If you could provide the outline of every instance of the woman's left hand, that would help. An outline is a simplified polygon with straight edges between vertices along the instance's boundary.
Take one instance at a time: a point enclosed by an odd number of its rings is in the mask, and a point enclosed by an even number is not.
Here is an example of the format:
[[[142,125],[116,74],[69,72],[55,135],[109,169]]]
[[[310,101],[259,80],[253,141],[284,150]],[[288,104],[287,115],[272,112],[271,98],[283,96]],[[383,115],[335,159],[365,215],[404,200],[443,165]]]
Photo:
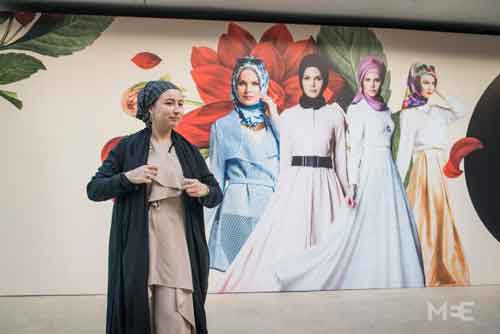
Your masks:
[[[262,102],[266,105],[266,113],[268,117],[275,117],[279,115],[278,112],[276,104],[270,97],[266,95],[261,98]]]
[[[209,194],[209,190],[208,186],[202,183],[196,179],[185,178],[183,183],[182,188],[190,197],[203,197]]]
[[[436,89],[434,92],[434,93],[427,102],[430,105],[443,105],[443,102],[447,103],[447,100],[443,94]]]

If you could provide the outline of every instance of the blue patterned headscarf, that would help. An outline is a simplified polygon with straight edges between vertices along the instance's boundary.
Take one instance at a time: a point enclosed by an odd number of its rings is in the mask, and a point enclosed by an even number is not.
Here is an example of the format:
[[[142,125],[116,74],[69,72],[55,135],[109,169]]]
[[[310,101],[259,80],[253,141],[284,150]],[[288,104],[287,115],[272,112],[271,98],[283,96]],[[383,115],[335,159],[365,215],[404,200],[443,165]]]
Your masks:
[[[251,106],[245,105],[239,100],[237,90],[238,82],[241,72],[246,69],[250,69],[255,72],[259,80],[260,90],[261,96],[266,96],[269,84],[269,75],[264,65],[263,61],[255,57],[244,57],[238,59],[233,71],[231,89],[232,99],[234,107],[240,118],[242,125],[252,127],[260,123],[265,123],[265,106],[262,100]]]

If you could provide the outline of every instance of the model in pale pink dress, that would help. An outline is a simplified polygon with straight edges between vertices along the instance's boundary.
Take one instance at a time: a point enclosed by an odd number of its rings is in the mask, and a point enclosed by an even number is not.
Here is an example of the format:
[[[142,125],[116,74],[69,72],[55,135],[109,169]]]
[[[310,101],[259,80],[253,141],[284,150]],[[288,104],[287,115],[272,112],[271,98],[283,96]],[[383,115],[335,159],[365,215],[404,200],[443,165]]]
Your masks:
[[[345,204],[344,195],[348,185],[346,166],[345,126],[344,113],[338,104],[327,105],[323,97],[328,78],[328,67],[320,56],[314,55],[304,57],[299,70],[300,81],[303,92],[300,104],[284,111],[279,119],[280,135],[280,171],[276,193],[272,197],[256,228],[242,248],[216,288],[216,292],[237,292],[274,291],[278,289],[272,270],[274,263],[296,252],[310,247],[321,242],[326,228],[333,223],[341,206]]]

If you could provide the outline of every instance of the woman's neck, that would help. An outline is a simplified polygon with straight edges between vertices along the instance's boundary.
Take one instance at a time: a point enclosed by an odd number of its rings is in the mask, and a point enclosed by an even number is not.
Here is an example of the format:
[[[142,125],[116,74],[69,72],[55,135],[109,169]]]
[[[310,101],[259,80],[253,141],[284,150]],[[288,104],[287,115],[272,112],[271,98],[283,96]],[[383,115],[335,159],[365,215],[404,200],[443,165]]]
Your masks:
[[[153,125],[152,126],[152,139],[158,143],[170,143],[171,141],[172,128],[166,127],[168,128],[161,128],[157,126]]]

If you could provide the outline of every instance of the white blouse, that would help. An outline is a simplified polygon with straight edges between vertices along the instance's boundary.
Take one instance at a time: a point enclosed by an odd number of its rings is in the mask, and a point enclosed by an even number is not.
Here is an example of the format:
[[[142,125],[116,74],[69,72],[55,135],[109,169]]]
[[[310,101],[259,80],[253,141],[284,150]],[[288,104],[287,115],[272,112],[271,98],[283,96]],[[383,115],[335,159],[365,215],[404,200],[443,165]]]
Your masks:
[[[465,114],[465,110],[462,104],[451,96],[448,100],[450,108],[437,105],[427,105],[406,109],[400,112],[400,140],[397,155],[397,164],[401,177],[404,178],[407,172],[414,152],[430,149],[446,149],[448,142],[448,133],[447,128],[450,122],[463,118]]]
[[[392,134],[394,130],[394,123],[391,118],[391,112],[389,109],[384,111],[375,111],[364,99],[358,103],[350,105],[347,112],[348,134],[348,142],[350,147],[348,169],[349,184],[359,184],[360,174],[362,168],[363,160],[364,151],[372,149],[386,149],[390,150],[391,140]]]

